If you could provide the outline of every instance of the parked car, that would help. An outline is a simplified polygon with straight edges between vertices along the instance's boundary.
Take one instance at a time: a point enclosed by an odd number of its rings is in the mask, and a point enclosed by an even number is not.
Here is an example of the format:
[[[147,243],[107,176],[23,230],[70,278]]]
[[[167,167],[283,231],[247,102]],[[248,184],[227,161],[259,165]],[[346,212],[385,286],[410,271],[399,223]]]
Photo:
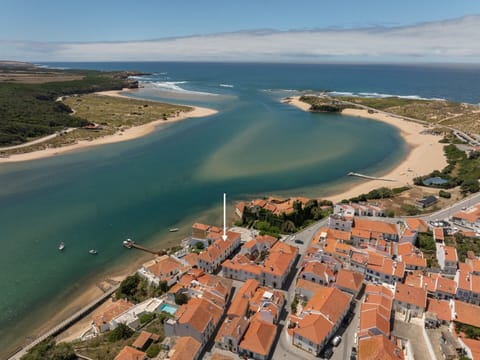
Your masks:
[[[331,347],[326,348],[323,352],[323,356],[321,356],[325,359],[330,359],[332,357],[333,353],[333,348]]]
[[[300,239],[295,239],[295,241],[293,242],[300,244],[304,244],[304,241]]]
[[[342,337],[338,335],[334,337],[331,343],[332,343],[332,345],[336,347],[337,346],[340,344],[342,338],[340,338]]]

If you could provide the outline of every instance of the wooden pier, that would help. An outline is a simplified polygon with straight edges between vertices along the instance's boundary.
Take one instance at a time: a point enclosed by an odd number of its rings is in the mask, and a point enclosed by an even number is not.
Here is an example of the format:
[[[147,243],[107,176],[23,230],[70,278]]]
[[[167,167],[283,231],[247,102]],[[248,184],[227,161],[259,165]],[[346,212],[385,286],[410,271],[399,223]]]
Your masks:
[[[354,176],[363,178],[371,180],[392,181],[391,182],[397,181],[393,179],[392,179],[377,177],[370,176],[354,172],[350,172],[346,175],[350,176]]]
[[[152,254],[161,256],[166,254],[166,251],[164,250],[156,251],[137,244],[133,240],[129,239],[128,239],[123,242],[123,246],[127,248],[128,249],[134,248],[139,250],[147,252]]]

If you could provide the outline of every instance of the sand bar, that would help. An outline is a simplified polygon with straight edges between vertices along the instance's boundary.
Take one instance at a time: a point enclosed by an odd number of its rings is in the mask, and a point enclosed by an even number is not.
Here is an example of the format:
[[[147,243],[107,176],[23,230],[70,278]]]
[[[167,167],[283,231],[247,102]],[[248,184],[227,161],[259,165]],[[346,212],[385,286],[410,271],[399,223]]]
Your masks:
[[[409,150],[404,159],[388,172],[380,175],[381,177],[395,180],[396,181],[365,180],[357,185],[350,186],[342,192],[336,193],[326,197],[335,202],[354,197],[380,187],[398,187],[406,185],[412,185],[415,177],[427,174],[435,170],[442,170],[447,164],[443,149],[446,144],[439,143],[440,137],[435,135],[421,133],[428,129],[422,125],[411,121],[407,121],[384,112],[370,113],[366,110],[360,109],[344,109],[341,114],[352,116],[361,117],[384,122],[393,126],[400,130],[400,134],[409,146]],[[296,96],[282,100],[282,101],[305,111],[309,111],[310,105],[299,100],[300,96]]]
[[[202,107],[187,105],[194,110],[187,112],[182,112],[178,115],[170,117],[166,121],[161,119],[142,125],[129,128],[117,133],[89,141],[85,139],[74,144],[55,148],[51,148],[20,154],[13,154],[8,157],[0,157],[0,164],[3,163],[29,161],[54,156],[89,147],[102,145],[130,140],[144,136],[154,131],[158,126],[191,118],[206,117],[218,113],[218,111],[213,109]],[[96,94],[117,97],[132,98],[121,94],[129,90],[124,90],[120,91],[107,91],[99,92]]]

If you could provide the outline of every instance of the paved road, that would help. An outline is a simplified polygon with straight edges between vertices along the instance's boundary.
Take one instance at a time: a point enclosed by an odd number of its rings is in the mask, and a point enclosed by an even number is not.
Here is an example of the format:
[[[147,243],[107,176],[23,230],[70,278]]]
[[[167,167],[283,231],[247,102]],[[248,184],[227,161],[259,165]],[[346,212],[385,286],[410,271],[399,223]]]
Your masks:
[[[395,319],[394,323],[394,327],[393,334],[402,338],[408,339],[413,348],[414,356],[415,360],[431,360],[428,349],[425,339],[422,333],[422,330],[418,324],[410,323],[406,323],[400,320]]]
[[[328,219],[323,219],[318,222],[303,230],[294,236],[290,236],[285,239],[284,242],[298,247],[300,256],[295,268],[292,272],[291,281],[287,290],[285,290],[287,302],[285,307],[286,311],[290,309],[290,305],[294,297],[295,287],[295,279],[297,278],[304,255],[315,233],[322,227],[327,225]],[[274,352],[271,359],[319,359],[312,355],[292,345],[291,340],[287,335],[285,326],[287,325],[286,320],[289,312],[284,311],[279,320],[280,328]],[[295,240],[300,240],[304,243],[295,243]]]
[[[355,339],[354,338],[359,326],[360,314],[360,310],[361,300],[355,300],[354,316],[341,336],[342,336],[342,340],[338,347],[334,349],[334,355],[332,356],[332,360],[341,360],[350,359],[352,347],[357,347],[357,344],[354,343]]]
[[[476,193],[464,199],[459,201],[452,205],[438,211],[434,213],[423,216],[422,217],[424,220],[429,221],[437,219],[444,219],[448,218],[453,215],[453,214],[462,210],[462,208],[467,207],[467,208],[476,204],[480,202],[480,193]]]

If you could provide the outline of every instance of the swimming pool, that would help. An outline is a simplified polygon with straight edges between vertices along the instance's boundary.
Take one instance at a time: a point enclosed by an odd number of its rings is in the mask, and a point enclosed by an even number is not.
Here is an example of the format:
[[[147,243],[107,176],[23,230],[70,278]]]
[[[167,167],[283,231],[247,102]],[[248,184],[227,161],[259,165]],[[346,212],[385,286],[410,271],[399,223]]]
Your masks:
[[[162,312],[166,312],[172,315],[174,315],[179,307],[165,303],[161,305],[160,310]]]

